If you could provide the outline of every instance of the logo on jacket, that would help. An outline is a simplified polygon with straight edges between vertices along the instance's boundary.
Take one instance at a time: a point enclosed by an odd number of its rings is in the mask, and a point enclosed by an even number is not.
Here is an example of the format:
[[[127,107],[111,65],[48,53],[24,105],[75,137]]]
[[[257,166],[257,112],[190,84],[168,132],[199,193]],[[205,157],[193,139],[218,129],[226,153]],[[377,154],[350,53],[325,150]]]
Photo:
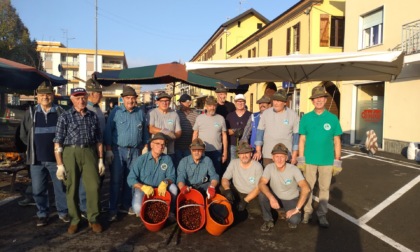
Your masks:
[[[328,131],[331,129],[331,125],[329,123],[325,123],[324,125],[324,129]]]
[[[167,170],[168,166],[166,163],[162,163],[164,164],[161,164],[161,168],[163,171]]]

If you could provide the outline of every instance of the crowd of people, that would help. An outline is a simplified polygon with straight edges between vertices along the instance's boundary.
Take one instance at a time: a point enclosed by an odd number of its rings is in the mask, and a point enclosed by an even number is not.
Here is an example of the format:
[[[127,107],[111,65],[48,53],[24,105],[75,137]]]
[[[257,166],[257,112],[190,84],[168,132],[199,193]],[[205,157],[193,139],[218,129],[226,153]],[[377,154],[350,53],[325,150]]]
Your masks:
[[[188,94],[182,94],[179,99],[179,107],[175,110],[170,108],[172,96],[162,92],[156,99],[157,107],[146,114],[136,104],[138,93],[129,86],[124,86],[122,94],[122,104],[107,112],[107,119],[99,107],[103,89],[96,81],[89,79],[85,88],[72,88],[70,98],[74,106],[66,111],[53,103],[54,93],[52,86],[45,82],[37,88],[37,105],[28,109],[21,125],[20,139],[27,145],[27,160],[32,180],[32,195],[38,210],[37,226],[47,226],[51,212],[48,191],[48,176],[53,184],[56,208],[60,220],[69,224],[68,234],[78,233],[80,220],[86,219],[94,233],[103,232],[99,217],[102,186],[106,170],[110,173],[108,222],[117,221],[121,213],[139,216],[143,197],[150,197],[156,193],[160,195],[171,194],[170,219],[175,220],[175,204],[178,193],[188,193],[194,188],[210,199],[220,192],[232,204],[236,220],[262,218],[261,230],[266,232],[274,227],[273,209],[277,211],[280,219],[285,219],[290,228],[296,228],[298,224],[311,222],[313,212],[312,191],[317,180],[319,187],[319,204],[316,211],[320,227],[328,228],[329,223],[326,217],[331,177],[341,172],[341,148],[340,137],[342,130],[337,117],[325,109],[328,94],[322,86],[314,87],[311,98],[314,109],[300,118],[295,111],[287,107],[288,95],[283,89],[277,89],[274,83],[268,83],[265,93],[257,102],[260,112],[252,113],[246,109],[246,97],[242,94],[235,95],[233,104],[226,100],[228,90],[220,85],[215,91],[217,97],[207,96],[204,113],[199,114],[191,108],[192,100]]]

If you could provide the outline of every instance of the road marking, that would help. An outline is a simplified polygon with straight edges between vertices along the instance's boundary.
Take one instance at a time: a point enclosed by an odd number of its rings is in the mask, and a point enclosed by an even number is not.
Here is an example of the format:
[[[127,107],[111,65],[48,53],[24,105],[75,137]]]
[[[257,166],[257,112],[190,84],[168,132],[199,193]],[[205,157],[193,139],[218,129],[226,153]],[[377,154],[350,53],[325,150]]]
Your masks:
[[[413,187],[420,182],[420,175],[419,175],[397,191],[382,202],[372,209],[366,213],[366,214],[359,218],[359,221],[364,224],[371,220],[374,217],[391,204],[399,198]]]
[[[406,247],[389,237],[375,229],[369,226],[365,223],[360,221],[361,218],[357,219],[356,219],[348,214],[337,208],[329,204],[328,203],[328,208],[332,211],[341,216],[347,220],[358,226],[384,242],[397,249],[400,251],[409,252],[410,252],[414,251]],[[313,199],[318,202],[319,202],[319,198],[317,196],[313,196]],[[420,178],[420,176],[417,177]]]
[[[356,154],[348,154],[350,155],[342,156],[341,159],[345,159],[353,156],[356,156]]]

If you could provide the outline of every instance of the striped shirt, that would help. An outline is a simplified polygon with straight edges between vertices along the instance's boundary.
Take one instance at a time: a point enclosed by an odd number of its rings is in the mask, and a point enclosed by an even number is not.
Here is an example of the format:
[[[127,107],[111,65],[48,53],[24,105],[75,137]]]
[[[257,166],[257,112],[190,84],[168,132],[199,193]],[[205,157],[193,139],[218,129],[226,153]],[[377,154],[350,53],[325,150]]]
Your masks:
[[[95,113],[85,108],[83,112],[87,113],[83,116],[72,107],[72,108],[62,113],[58,120],[57,125],[55,137],[53,142],[58,143],[65,145],[92,145],[102,141],[102,136],[100,130],[99,122],[98,118]]]
[[[120,105],[122,106],[115,107],[111,112],[107,120],[107,124],[105,130],[104,143],[107,145],[124,147],[135,148],[142,148],[148,142],[149,135],[146,123],[146,117],[144,113],[140,108],[136,107],[130,112],[126,109],[124,105]]]
[[[175,149],[185,150],[189,149],[189,145],[191,144],[193,132],[193,127],[195,123],[196,119],[198,115],[193,109],[190,109],[189,112],[184,112],[180,110],[176,111],[179,117],[182,133],[180,138],[176,139],[175,144]]]

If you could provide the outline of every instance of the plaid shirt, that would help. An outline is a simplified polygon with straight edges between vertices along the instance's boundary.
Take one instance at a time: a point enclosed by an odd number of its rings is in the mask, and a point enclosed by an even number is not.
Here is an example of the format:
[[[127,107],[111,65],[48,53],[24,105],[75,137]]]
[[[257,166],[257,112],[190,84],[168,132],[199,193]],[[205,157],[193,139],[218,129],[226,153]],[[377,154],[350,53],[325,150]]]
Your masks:
[[[102,137],[100,129],[99,122],[97,115],[93,112],[85,108],[85,115],[83,116],[72,107],[72,108],[62,113],[58,120],[57,125],[55,137],[53,142],[59,143],[65,145],[92,145],[102,141]]]

